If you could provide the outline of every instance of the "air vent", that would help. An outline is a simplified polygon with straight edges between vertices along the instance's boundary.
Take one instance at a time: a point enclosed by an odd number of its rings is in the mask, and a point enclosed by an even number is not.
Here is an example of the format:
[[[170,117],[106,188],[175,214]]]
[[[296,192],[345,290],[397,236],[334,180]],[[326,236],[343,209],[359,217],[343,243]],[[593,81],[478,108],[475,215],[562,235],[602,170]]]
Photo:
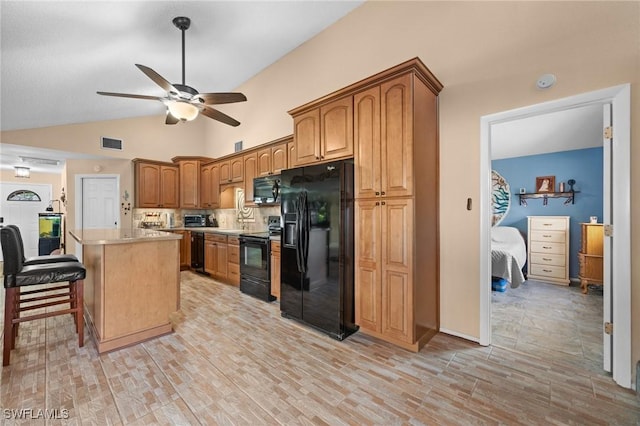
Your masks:
[[[123,149],[123,141],[119,139],[110,138],[106,137],[101,137],[101,148],[106,149],[118,150],[122,151]]]
[[[242,151],[243,147],[243,141],[239,141],[234,144],[234,152],[238,152]]]

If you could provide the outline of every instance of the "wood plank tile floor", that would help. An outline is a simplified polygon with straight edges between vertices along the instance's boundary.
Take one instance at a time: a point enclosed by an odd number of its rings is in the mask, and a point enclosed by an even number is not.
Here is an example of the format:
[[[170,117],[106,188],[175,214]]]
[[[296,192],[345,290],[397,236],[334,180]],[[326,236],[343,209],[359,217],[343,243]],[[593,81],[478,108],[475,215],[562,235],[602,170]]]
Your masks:
[[[494,346],[486,347],[440,333],[417,355],[358,333],[341,343],[280,316],[278,303],[267,304],[240,293],[237,289],[188,272],[182,272],[182,310],[176,317],[174,334],[99,356],[89,336],[85,348],[78,348],[71,318],[66,316],[24,323],[9,366],[0,371],[0,412],[4,424],[197,424],[254,425],[301,424],[305,425],[486,424],[636,424],[640,423],[640,404],[634,392],[617,387],[607,375],[556,358],[528,352],[527,348]],[[45,409],[58,410],[58,419],[29,418]],[[31,409],[31,416],[11,417],[19,409]]]
[[[540,357],[549,358],[591,371],[595,374],[603,374],[603,340],[602,336],[603,302],[602,288],[598,286],[589,286],[588,294],[583,294],[578,283],[568,286],[556,285],[532,280],[528,280],[516,289],[509,288],[504,292],[492,292],[492,343],[496,346],[515,349]]]

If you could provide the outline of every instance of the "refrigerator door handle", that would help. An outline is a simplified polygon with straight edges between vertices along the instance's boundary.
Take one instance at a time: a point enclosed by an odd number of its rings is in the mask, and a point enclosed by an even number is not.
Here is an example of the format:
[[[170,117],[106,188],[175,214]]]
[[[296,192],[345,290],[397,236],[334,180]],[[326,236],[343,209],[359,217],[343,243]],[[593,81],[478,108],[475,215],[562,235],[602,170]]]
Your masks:
[[[307,270],[308,260],[309,246],[310,228],[311,224],[307,198],[308,194],[307,191],[302,192],[304,196],[303,209],[303,214],[302,218],[303,222],[303,228],[302,230],[304,238],[303,243],[303,264],[304,272],[308,271]]]
[[[302,269],[302,255],[301,220],[302,211],[301,204],[302,206],[301,199],[302,194],[298,194],[298,199],[296,205],[296,220],[295,224],[296,242],[296,257],[298,272],[304,272]]]

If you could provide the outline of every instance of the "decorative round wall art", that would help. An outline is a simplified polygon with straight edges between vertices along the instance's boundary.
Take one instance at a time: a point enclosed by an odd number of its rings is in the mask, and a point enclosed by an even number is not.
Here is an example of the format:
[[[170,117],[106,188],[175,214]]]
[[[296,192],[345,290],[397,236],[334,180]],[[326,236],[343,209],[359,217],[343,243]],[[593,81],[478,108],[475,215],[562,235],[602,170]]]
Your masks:
[[[509,211],[511,200],[510,187],[506,180],[499,173],[492,169],[492,197],[491,201],[492,217],[492,226],[497,226],[502,221]]]

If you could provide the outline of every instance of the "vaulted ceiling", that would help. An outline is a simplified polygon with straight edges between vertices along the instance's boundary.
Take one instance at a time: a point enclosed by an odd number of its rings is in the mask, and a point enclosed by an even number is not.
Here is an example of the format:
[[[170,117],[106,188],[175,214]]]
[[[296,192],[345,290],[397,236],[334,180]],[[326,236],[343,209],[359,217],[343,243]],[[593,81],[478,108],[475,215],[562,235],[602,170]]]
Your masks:
[[[161,102],[98,96],[96,90],[162,96],[165,92],[133,65],[139,63],[152,68],[172,83],[181,81],[181,33],[171,22],[175,16],[188,16],[193,21],[186,33],[186,83],[203,92],[231,91],[362,4],[364,0],[348,1],[85,1],[4,1],[0,2],[1,71],[0,130],[14,130],[162,114],[166,108]],[[502,158],[582,148],[601,145],[601,110],[586,107],[499,124],[492,127],[492,158]],[[54,159],[81,158],[76,154],[8,145],[0,143],[0,167],[9,168],[21,161],[19,156],[45,157]],[[33,170],[57,172],[62,166],[33,165]],[[216,107],[224,112],[223,105]]]

